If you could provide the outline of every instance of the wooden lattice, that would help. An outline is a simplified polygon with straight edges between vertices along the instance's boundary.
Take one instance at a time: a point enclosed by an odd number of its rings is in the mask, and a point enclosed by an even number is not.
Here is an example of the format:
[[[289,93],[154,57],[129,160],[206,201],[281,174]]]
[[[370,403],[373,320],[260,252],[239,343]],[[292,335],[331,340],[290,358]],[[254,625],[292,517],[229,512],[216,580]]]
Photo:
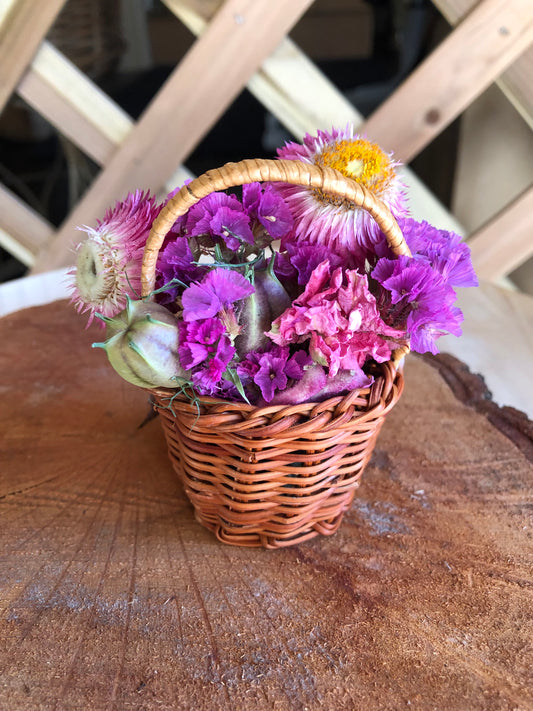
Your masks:
[[[423,149],[490,84],[496,81],[527,121],[533,122],[533,4],[528,0],[433,0],[451,23],[458,26],[365,123],[358,112],[286,36],[313,0],[210,0],[165,0],[169,8],[200,38],[136,124],[84,74],[44,38],[65,4],[65,0],[36,3],[32,0],[7,0],[0,9],[0,109],[15,91],[49,121],[63,135],[102,167],[98,176],[57,232],[46,220],[8,190],[0,185],[0,244],[24,263],[40,271],[70,264],[76,225],[94,223],[112,200],[120,198],[127,190],[141,186],[156,191],[179,182],[188,174],[180,166],[244,85],[299,139],[304,132],[351,122],[407,162]],[[472,239],[474,261],[482,276],[495,281],[532,256],[533,244],[528,236],[533,228],[530,190],[483,228]],[[435,222],[452,229],[461,229],[409,170],[405,171],[416,216],[439,215]]]

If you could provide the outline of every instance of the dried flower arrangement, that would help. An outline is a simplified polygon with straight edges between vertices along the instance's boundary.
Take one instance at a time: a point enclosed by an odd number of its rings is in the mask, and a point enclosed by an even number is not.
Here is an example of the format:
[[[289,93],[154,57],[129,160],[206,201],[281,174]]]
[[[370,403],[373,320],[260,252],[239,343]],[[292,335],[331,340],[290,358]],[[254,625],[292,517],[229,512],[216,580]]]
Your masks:
[[[392,254],[377,223],[366,211],[315,188],[281,183],[244,184],[241,196],[217,191],[200,200],[175,222],[162,247],[156,265],[156,283],[149,302],[140,298],[142,257],[149,231],[162,206],[150,195],[137,191],[108,211],[95,228],[85,228],[88,237],[77,247],[77,265],[72,274],[73,300],[80,312],[89,312],[89,322],[97,315],[106,326],[107,338],[102,344],[113,367],[123,378],[139,386],[177,388],[194,398],[211,397],[260,405],[317,401],[371,384],[371,363],[388,361],[395,349],[409,346],[413,351],[437,353],[437,338],[444,333],[461,334],[462,313],[456,305],[455,288],[477,285],[468,248],[458,236],[409,217],[405,188],[396,171],[397,163],[379,147],[347,128],[305,137],[302,144],[289,143],[279,150],[277,157],[332,168],[364,185],[387,205],[403,234],[412,256]]]
[[[322,131],[279,149],[277,160],[246,160],[209,171],[168,196],[161,205],[152,196],[138,191],[115,205],[78,246],[78,260],[71,276],[72,297],[79,311],[99,318],[107,333],[105,342],[93,344],[104,348],[113,368],[128,382],[149,389],[165,434],[169,456],[201,523],[227,544],[276,548],[335,533],[352,501],[386,414],[396,405],[403,388],[402,361],[408,350],[437,353],[437,339],[444,333],[461,333],[462,313],[456,305],[455,288],[477,284],[468,248],[457,235],[410,218],[404,188],[392,157],[348,127],[343,130]]]

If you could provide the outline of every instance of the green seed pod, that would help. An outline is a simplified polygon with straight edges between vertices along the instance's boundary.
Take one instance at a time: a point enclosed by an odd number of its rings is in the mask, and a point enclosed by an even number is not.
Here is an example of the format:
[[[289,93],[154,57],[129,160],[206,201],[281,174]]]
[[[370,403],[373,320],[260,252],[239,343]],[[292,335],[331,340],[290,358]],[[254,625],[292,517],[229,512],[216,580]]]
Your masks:
[[[274,257],[272,257],[266,269],[256,271],[254,277],[254,293],[246,299],[241,317],[241,321],[243,325],[243,333],[237,337],[235,344],[238,352],[241,357],[254,350],[270,345],[271,341],[264,333],[270,329],[272,321],[291,306],[291,299],[282,285],[277,278],[274,272]]]
[[[106,351],[110,364],[121,377],[132,384],[146,388],[158,387],[177,388],[180,379],[189,380],[189,373],[181,367],[178,355],[179,336],[177,320],[169,311],[157,303],[128,300],[127,307],[112,319],[105,319],[107,340],[103,343],[94,343],[92,347],[101,347]]]

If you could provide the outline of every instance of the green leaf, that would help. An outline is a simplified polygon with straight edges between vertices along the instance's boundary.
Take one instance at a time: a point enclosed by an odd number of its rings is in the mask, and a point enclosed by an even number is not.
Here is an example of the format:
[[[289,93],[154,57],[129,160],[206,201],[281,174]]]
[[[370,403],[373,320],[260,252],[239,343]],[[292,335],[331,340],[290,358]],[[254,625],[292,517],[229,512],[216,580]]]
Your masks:
[[[251,405],[245,393],[244,388],[240,379],[236,371],[228,367],[224,374],[224,377],[234,384],[237,390],[243,399],[247,404]]]

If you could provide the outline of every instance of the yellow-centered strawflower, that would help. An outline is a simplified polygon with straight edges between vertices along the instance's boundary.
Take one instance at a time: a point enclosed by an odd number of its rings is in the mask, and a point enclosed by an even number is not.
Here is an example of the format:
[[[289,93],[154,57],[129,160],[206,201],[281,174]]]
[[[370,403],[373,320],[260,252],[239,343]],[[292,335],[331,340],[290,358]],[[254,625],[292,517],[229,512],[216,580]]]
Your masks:
[[[316,136],[306,135],[302,144],[288,143],[278,151],[278,158],[297,160],[335,169],[362,184],[387,204],[395,217],[407,216],[405,188],[397,174],[396,169],[399,163],[377,145],[363,137],[354,134],[352,125],[343,129],[334,129],[330,132],[318,131]],[[350,254],[358,258],[364,257],[366,251],[383,238],[381,231],[371,216],[348,200],[332,196],[319,189],[279,184],[278,189],[289,205],[295,219],[295,235],[297,239],[319,244],[324,244],[341,254]]]
[[[70,273],[72,299],[79,313],[89,312],[89,325],[96,314],[109,318],[113,317],[125,308],[127,297],[138,298],[141,292],[141,267],[143,250],[151,226],[160,209],[150,194],[136,191],[107,211],[103,219],[97,223],[96,228],[83,227],[88,237],[76,246],[77,255],[76,266]]]

